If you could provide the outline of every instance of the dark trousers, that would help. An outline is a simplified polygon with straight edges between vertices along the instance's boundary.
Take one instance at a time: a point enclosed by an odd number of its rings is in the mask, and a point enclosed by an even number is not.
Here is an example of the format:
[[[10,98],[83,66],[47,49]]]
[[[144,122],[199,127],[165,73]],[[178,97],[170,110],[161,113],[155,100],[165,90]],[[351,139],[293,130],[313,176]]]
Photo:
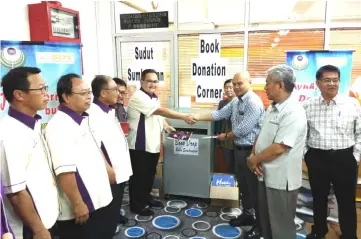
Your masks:
[[[353,155],[353,149],[351,148],[340,150],[322,150],[310,148],[305,155],[305,162],[308,168],[308,172],[311,189],[313,197],[314,225],[314,231],[318,236],[323,237],[328,231],[327,221],[326,221],[328,209],[328,197],[330,189],[330,183],[332,183],[338,206],[338,213],[340,226],[343,238],[352,239],[357,238],[356,234],[357,229],[356,208],[355,202],[357,177],[357,163]]]
[[[28,227],[24,225],[23,228],[23,239],[34,239],[32,230]],[[49,230],[49,231],[51,235],[52,238],[56,238],[57,234],[58,236],[57,229],[57,224],[56,224],[50,229]]]
[[[223,152],[223,156],[225,161],[226,161],[228,173],[231,174],[235,174],[235,163],[234,150],[232,149],[222,148]]]
[[[133,172],[133,174],[130,178],[129,183],[130,209],[133,211],[138,211],[144,209],[148,203],[152,198],[150,194],[152,190],[153,185],[156,172],[156,168],[158,163],[160,153],[151,153],[144,151],[134,150],[130,150],[130,154]]]
[[[248,168],[247,159],[251,153],[251,147],[244,148],[240,147],[235,147],[234,151],[235,161],[235,169],[238,182],[239,189],[241,194],[241,198],[243,207],[243,210],[252,209],[252,207],[255,211],[256,217],[256,222],[259,226],[259,216],[257,192],[258,182],[256,175]]]
[[[103,207],[91,213],[87,222],[83,225],[75,224],[75,220],[58,221],[58,229],[59,239],[112,239],[114,235],[114,230],[110,232],[110,226],[108,225],[109,219],[108,219],[110,214],[109,211],[109,207]]]
[[[113,236],[120,219],[120,211],[124,193],[125,183],[122,183],[118,184],[112,184],[111,187],[113,199],[112,201],[103,212],[104,213],[103,217],[108,221],[105,223],[108,228],[106,231],[107,233],[106,238],[110,238]]]

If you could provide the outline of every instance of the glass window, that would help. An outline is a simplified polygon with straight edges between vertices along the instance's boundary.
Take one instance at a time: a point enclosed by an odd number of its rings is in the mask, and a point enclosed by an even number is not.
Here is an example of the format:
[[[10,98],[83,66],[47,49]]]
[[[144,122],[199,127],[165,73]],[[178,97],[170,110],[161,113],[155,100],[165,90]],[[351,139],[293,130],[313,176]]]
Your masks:
[[[291,50],[318,50],[324,48],[324,30],[307,30],[299,31],[279,30],[281,31],[263,32],[253,32],[249,34],[248,64],[248,71],[250,72],[252,79],[253,90],[261,96],[265,105],[268,106],[269,102],[263,88],[264,88],[265,77],[267,76],[266,71],[271,67],[280,64],[286,64],[286,51]]]
[[[328,3],[330,7],[329,6],[331,17],[331,22],[344,23],[361,23],[361,1],[357,0],[358,1],[331,1]]]
[[[291,24],[296,25],[301,24],[320,23],[324,23],[325,19],[325,1],[298,1],[292,0],[284,1],[280,4],[278,4],[274,1],[263,1],[258,0],[250,2],[250,16],[249,20],[250,24],[250,27],[257,28],[263,28],[278,25],[276,26],[289,25]]]
[[[129,98],[130,98],[140,85],[140,77],[142,70],[149,68],[155,69],[158,73],[159,82],[157,86],[158,87],[156,93],[162,106],[166,107],[170,97],[171,62],[170,55],[170,41],[160,41],[158,42],[120,42],[121,56],[121,78],[127,82],[128,86],[128,92],[125,103],[127,106]]]
[[[330,33],[330,46],[329,44],[330,49],[347,49],[354,50],[352,61],[351,86],[351,90],[350,94],[358,98],[361,104],[361,29],[353,30],[332,29]]]
[[[172,31],[174,23],[174,1],[154,1],[134,0],[131,1],[115,1],[114,3],[115,25],[116,29],[116,33],[136,33],[153,32],[157,32]],[[164,11],[168,11],[169,27],[167,28],[152,28],[142,29],[126,30],[122,30],[120,24],[120,14],[144,13],[153,12],[161,12]]]
[[[235,0],[225,0],[221,1],[217,0],[183,0],[178,2],[178,30],[201,30],[218,29],[229,28],[244,27],[244,23],[245,1]]]
[[[179,76],[179,96],[189,96],[191,100],[192,107],[214,107],[219,103],[202,103],[196,102],[196,81],[192,79],[192,59],[200,58],[199,52],[200,48],[199,43],[199,35],[183,35],[179,37],[179,54],[178,58],[179,70],[178,74]],[[221,34],[220,55],[221,58],[226,58],[227,61],[226,66],[226,76],[224,77],[224,81],[229,78],[233,78],[234,74],[238,72],[243,70],[244,42],[244,33],[233,33],[231,34]]]

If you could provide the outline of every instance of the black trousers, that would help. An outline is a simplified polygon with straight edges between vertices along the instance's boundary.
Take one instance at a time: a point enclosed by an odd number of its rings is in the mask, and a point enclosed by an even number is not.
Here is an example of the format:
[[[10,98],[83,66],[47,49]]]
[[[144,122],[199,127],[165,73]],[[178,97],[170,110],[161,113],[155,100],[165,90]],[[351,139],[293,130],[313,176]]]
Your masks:
[[[356,239],[357,227],[356,207],[355,203],[357,178],[357,162],[353,155],[353,149],[351,148],[340,150],[322,150],[310,148],[305,155],[305,162],[308,168],[308,172],[311,189],[313,197],[314,225],[314,230],[317,235],[321,237],[327,234],[328,230],[327,221],[326,221],[328,209],[328,197],[330,189],[330,183],[332,183],[338,206],[338,213],[340,226],[343,238],[352,239]]]
[[[112,202],[108,206],[109,214],[108,221],[108,225],[110,226],[109,230],[114,233],[118,224],[119,224],[120,216],[120,211],[124,193],[125,185],[125,183],[121,183],[119,184],[115,184],[111,185],[111,187],[113,198]]]
[[[247,159],[251,153],[252,149],[252,146],[247,147],[243,147],[235,146],[234,150],[235,164],[235,169],[239,188],[241,195],[242,205],[244,210],[251,209],[255,210],[256,219],[256,223],[258,226],[260,225],[259,220],[258,197],[258,180],[256,176],[249,168],[247,163]]]
[[[109,206],[98,209],[91,213],[87,222],[83,225],[75,224],[75,220],[58,221],[58,231],[59,239],[112,239],[114,235],[114,231],[115,230],[111,231],[111,226],[108,225],[110,219],[109,218],[110,213],[109,212]]]
[[[153,185],[156,172],[156,168],[158,163],[160,153],[151,153],[144,151],[134,150],[130,150],[130,154],[133,172],[133,174],[130,178],[129,183],[130,209],[133,211],[139,211],[145,208],[147,204],[152,198],[150,194],[152,190]]]

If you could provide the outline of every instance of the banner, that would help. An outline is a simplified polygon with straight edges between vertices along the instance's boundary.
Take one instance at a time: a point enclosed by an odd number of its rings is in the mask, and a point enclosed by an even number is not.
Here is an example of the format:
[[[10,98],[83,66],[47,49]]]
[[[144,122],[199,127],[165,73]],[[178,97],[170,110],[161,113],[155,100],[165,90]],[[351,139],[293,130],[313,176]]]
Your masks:
[[[339,68],[341,76],[339,88],[339,93],[349,95],[351,78],[352,58],[353,50],[321,50],[319,51],[286,51],[287,57],[286,63],[294,69],[296,76],[296,83],[293,95],[297,97],[301,102],[306,100],[311,97],[320,95],[320,91],[317,89],[316,80],[316,73],[319,68],[325,65],[333,65]]]
[[[46,124],[55,113],[59,104],[56,92],[57,83],[60,77],[65,74],[72,73],[82,76],[82,71],[80,45],[72,43],[34,42],[6,41],[0,41],[0,79],[11,69],[22,66],[37,67],[41,69],[41,75],[46,82],[49,88],[48,92],[49,98],[49,102],[46,109],[37,113],[42,116],[42,122]],[[9,106],[5,99],[2,88],[0,88],[0,118],[2,118],[7,112]]]

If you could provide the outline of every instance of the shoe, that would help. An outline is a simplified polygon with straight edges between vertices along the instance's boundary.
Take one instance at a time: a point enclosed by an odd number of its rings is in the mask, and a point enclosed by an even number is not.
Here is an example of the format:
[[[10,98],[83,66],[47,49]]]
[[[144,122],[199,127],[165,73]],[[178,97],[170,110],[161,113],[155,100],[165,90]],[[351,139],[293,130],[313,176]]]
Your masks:
[[[157,200],[152,200],[148,202],[149,207],[162,208],[164,207],[163,203]]]
[[[255,222],[255,219],[253,215],[245,213],[242,213],[241,215],[234,219],[231,219],[229,222],[230,225],[234,227],[245,226],[253,226]]]
[[[126,224],[128,222],[128,218],[127,218],[124,216],[120,215],[119,219],[119,223],[122,224]]]
[[[149,209],[145,208],[141,210],[131,210],[132,213],[137,214],[141,216],[152,216],[154,215],[154,211],[153,211]]]
[[[262,238],[262,235],[259,228],[255,226],[253,226],[250,230],[245,233],[244,238],[245,239],[258,239]]]

